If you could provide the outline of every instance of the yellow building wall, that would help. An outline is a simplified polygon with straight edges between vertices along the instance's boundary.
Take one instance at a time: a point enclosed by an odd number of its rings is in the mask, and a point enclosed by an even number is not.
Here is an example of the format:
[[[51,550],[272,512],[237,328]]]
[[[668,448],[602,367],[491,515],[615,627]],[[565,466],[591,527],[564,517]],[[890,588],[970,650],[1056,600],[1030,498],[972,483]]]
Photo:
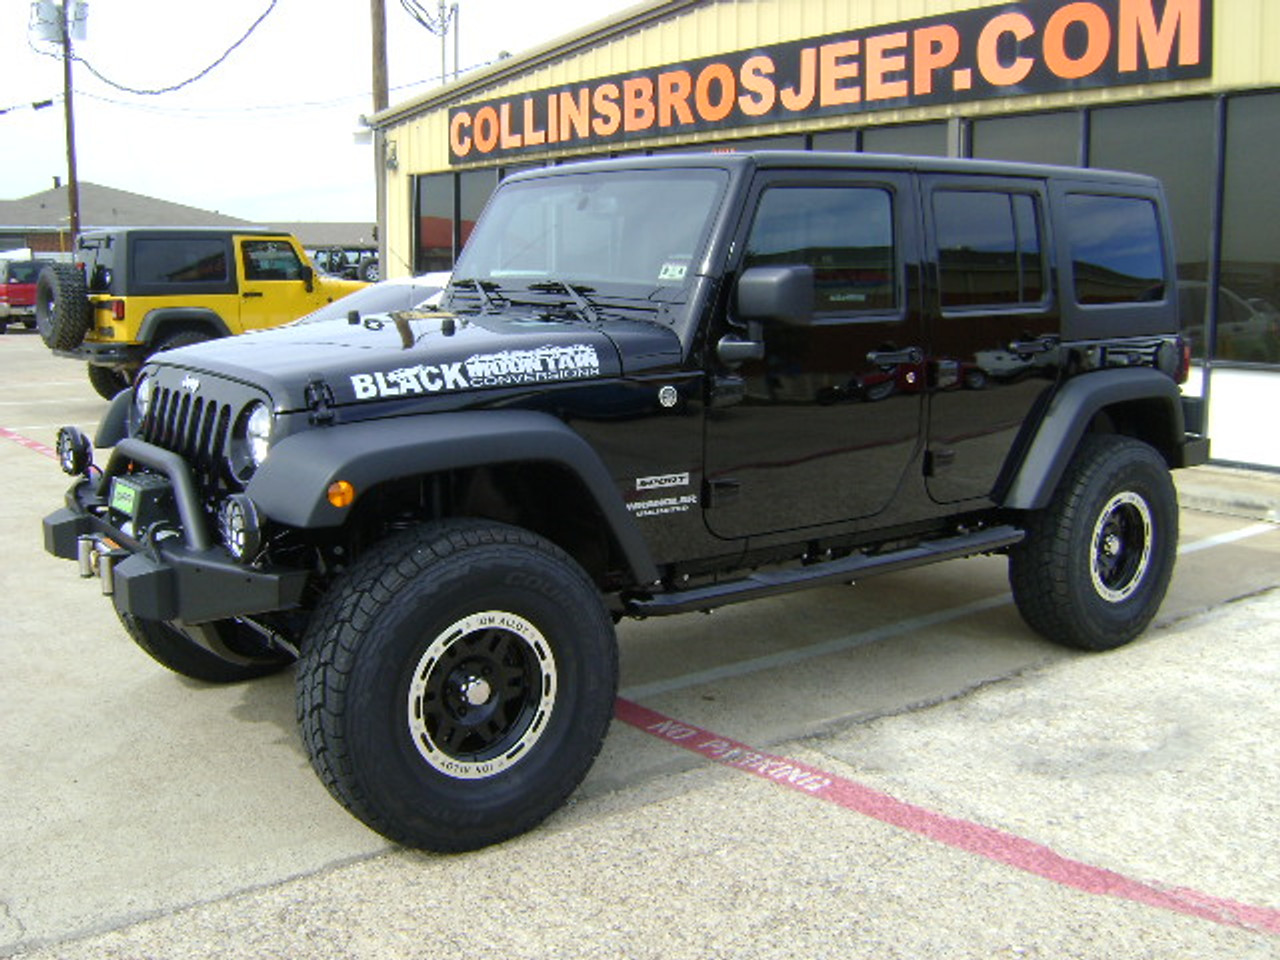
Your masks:
[[[408,273],[413,258],[413,175],[469,168],[449,163],[448,109],[454,106],[512,96],[603,77],[761,46],[999,5],[999,0],[708,0],[542,65],[534,65],[513,75],[521,61],[491,69],[492,83],[467,79],[391,112],[406,116],[385,127],[385,136],[394,147],[399,167],[386,175],[389,276]],[[1275,49],[1280,33],[1279,0],[1215,0],[1213,8],[1212,78],[1000,98],[911,108],[876,110],[682,134],[550,150],[470,165],[478,167],[527,162],[562,155],[580,156],[720,140],[942,119],[956,116],[977,117],[1280,86],[1280,58]]]

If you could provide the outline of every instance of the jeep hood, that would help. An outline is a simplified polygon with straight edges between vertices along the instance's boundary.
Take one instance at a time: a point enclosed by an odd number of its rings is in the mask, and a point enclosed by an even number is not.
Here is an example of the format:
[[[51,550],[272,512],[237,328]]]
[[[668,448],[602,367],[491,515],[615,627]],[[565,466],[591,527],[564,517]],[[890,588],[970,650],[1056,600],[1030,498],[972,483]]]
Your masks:
[[[338,406],[393,398],[424,398],[468,392],[616,377],[679,363],[681,352],[676,333],[653,323],[616,319],[598,324],[534,315],[460,315],[419,310],[364,316],[356,324],[344,319],[288,326],[195,345],[157,355],[152,362],[200,374],[219,376],[267,389],[279,410],[302,409],[308,384],[323,379]]]

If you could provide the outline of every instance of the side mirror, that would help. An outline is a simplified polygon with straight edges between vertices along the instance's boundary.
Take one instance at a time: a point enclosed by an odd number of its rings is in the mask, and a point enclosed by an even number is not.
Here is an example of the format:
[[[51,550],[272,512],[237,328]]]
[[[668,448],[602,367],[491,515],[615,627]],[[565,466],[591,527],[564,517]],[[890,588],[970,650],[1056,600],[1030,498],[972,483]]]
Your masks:
[[[315,272],[312,266],[304,264],[301,268],[301,278],[304,283],[306,291],[309,293],[314,291],[314,282]]]
[[[813,268],[805,265],[751,267],[742,273],[737,284],[737,313],[740,320],[774,320],[793,325],[802,326],[812,324],[816,294]]]

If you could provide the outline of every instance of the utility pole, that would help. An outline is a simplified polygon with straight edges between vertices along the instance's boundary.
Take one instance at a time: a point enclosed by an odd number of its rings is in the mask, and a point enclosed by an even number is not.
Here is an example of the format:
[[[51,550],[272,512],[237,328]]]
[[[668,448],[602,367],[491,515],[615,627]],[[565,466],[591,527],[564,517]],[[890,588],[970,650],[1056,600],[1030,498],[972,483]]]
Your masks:
[[[72,244],[80,231],[80,219],[79,196],[75,142],[72,71],[71,10],[72,0],[64,0],[59,11],[60,30],[64,65],[64,109],[68,172],[68,195],[70,236]]]
[[[387,108],[389,101],[386,37],[386,23],[385,0],[371,0],[372,52],[373,108],[375,113]],[[384,279],[388,276],[387,211],[387,200],[385,158],[385,136],[380,128],[374,127],[373,132],[373,149],[375,168],[376,223],[380,278]]]
[[[372,53],[373,107],[375,112],[385,109],[388,105],[389,92],[388,87],[385,0],[371,0],[372,30]]]

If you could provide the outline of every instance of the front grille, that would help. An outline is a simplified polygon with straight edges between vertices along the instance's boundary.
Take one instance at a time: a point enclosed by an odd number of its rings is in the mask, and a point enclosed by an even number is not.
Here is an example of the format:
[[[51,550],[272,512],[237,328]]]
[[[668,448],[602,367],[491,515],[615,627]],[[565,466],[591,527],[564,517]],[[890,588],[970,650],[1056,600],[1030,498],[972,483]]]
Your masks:
[[[151,408],[141,427],[140,438],[179,455],[191,466],[201,487],[206,490],[222,475],[228,436],[231,427],[232,409],[230,405],[193,395],[186,390],[157,387],[153,396]]]

